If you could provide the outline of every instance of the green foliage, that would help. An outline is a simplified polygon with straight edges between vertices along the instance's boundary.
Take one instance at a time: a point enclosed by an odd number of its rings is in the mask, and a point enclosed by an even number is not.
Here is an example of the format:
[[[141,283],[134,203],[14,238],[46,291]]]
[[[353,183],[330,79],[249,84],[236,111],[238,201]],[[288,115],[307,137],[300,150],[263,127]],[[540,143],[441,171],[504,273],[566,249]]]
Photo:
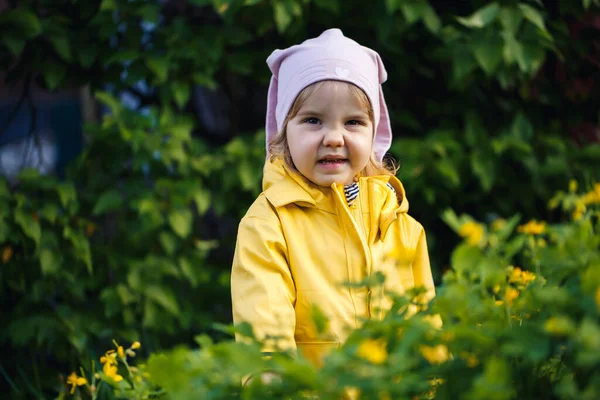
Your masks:
[[[447,273],[437,296],[423,311],[411,316],[411,306],[420,305],[418,288],[403,296],[395,296],[391,311],[380,321],[370,320],[352,334],[344,345],[327,356],[323,367],[316,369],[306,360],[281,353],[265,359],[247,326],[240,325],[237,332],[249,334],[247,344],[228,341],[214,342],[206,336],[197,337],[199,348],[191,349],[183,347],[151,356],[143,367],[148,373],[144,380],[147,388],[159,387],[164,390],[162,398],[251,399],[338,399],[353,393],[357,398],[480,399],[596,399],[600,394],[599,376],[600,360],[600,252],[600,183],[585,195],[572,192],[557,198],[569,215],[578,208],[570,200],[586,203],[586,211],[558,224],[530,221],[517,227],[519,217],[509,221],[497,220],[489,226],[481,226],[484,233],[477,243],[470,243],[467,226],[478,223],[468,216],[455,216],[451,210],[445,213],[450,226],[467,239],[453,251],[452,270]],[[442,328],[433,327],[431,320],[442,317]],[[243,389],[240,384],[249,376],[253,378]],[[132,381],[129,385],[134,389],[140,384]],[[270,380],[260,380],[260,376],[270,376]],[[323,318],[317,313],[316,320]]]
[[[585,184],[600,180],[600,145],[588,129],[598,124],[597,53],[590,51],[597,29],[590,21],[600,5],[597,0],[538,2],[511,1],[465,2],[387,0],[364,7],[364,2],[333,0],[198,0],[167,2],[118,0],[57,2],[48,0],[10,2],[11,7],[0,15],[0,66],[8,84],[24,80],[26,90],[34,83],[50,91],[88,84],[106,112],[102,120],[85,128],[90,144],[61,181],[24,170],[18,184],[10,187],[0,179],[0,244],[2,251],[0,299],[6,305],[5,328],[0,335],[0,346],[16,358],[33,361],[0,366],[15,395],[40,397],[55,387],[58,375],[48,366],[85,364],[108,338],[132,341],[141,338],[150,351],[174,345],[209,329],[211,321],[229,321],[229,269],[236,224],[260,189],[264,152],[264,95],[270,74],[263,61],[273,49],[285,47],[334,26],[382,55],[389,77],[384,87],[396,138],[391,151],[402,167],[399,174],[407,189],[412,213],[426,228],[437,280],[451,260],[480,251],[470,247],[451,253],[457,242],[439,215],[448,207],[486,221],[498,215],[508,218],[518,213],[552,221],[557,215],[545,207],[548,198],[574,178]],[[231,131],[219,137],[197,115],[197,88],[228,98]],[[513,370],[498,358],[472,388],[473,397],[506,383],[500,378]],[[141,82],[152,88],[148,94],[134,92],[142,107],[131,109],[116,94]],[[500,259],[520,255],[526,239],[514,236],[504,244]],[[497,281],[500,272],[490,263],[486,280]],[[425,387],[422,378],[406,383],[412,391]],[[563,381],[561,391],[573,394],[573,382]],[[557,228],[564,237],[570,231]]]

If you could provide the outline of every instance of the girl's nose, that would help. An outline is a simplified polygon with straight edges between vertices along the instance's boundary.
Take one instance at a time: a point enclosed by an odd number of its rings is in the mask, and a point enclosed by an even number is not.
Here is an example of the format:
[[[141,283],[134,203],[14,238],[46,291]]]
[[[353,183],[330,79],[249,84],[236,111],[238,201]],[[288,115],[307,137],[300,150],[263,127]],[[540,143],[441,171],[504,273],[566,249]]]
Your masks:
[[[342,147],[344,144],[344,138],[342,133],[338,127],[332,129],[328,129],[323,138],[323,145],[326,147]]]

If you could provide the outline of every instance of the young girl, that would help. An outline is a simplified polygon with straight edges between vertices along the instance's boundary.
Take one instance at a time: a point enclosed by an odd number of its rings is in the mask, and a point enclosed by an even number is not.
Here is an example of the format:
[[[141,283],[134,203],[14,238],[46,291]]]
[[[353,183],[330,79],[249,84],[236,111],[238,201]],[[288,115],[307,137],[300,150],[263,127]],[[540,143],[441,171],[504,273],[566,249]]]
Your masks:
[[[388,77],[378,53],[343,36],[340,30],[331,28],[316,38],[284,50],[275,50],[266,61],[273,74],[269,88],[266,128],[268,158],[264,169],[263,190],[240,223],[231,279],[234,323],[249,322],[258,338],[265,339],[264,352],[287,350],[300,353],[318,366],[327,352],[344,342],[351,330],[357,328],[365,318],[381,318],[388,304],[383,291],[390,290],[400,293],[417,286],[426,287],[429,298],[434,296],[434,288],[423,227],[407,214],[408,204],[402,184],[394,177],[395,169],[382,161],[391,143],[390,121],[381,86]],[[385,287],[351,287],[343,283],[360,281],[378,272],[386,276]],[[315,305],[330,319],[326,333],[317,333],[312,318]]]

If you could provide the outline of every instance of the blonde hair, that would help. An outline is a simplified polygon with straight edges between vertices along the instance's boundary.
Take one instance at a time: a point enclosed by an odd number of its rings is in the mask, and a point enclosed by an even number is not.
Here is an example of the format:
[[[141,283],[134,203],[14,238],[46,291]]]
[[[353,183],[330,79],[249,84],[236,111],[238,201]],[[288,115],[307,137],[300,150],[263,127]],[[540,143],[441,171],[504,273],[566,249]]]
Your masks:
[[[291,107],[284,121],[282,131],[270,141],[268,146],[271,162],[280,157],[290,168],[296,170],[289,150],[287,138],[286,129],[288,122],[296,116],[302,107],[315,91],[325,86],[331,86],[331,90],[336,90],[342,84],[349,85],[351,95],[367,110],[368,117],[374,126],[374,113],[370,102],[367,96],[361,89],[354,85],[346,82],[329,80],[314,83],[306,87],[299,93]],[[394,161],[391,157],[386,157],[383,162],[376,159],[374,153],[372,153],[367,164],[360,174],[363,176],[386,175],[395,175],[398,169]]]

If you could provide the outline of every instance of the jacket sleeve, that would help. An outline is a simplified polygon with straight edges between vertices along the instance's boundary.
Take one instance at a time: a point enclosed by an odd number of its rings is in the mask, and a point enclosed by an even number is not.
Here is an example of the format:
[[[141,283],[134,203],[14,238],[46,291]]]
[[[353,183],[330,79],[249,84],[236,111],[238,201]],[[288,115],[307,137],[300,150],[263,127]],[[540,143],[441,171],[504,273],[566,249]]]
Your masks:
[[[425,230],[420,226],[420,233],[418,237],[412,267],[415,287],[424,287],[426,290],[425,296],[423,300],[427,302],[435,297],[435,287],[431,269],[427,244]],[[437,328],[441,328],[442,324],[441,316],[437,315],[433,315],[430,321],[433,326]]]
[[[287,259],[287,248],[279,220],[274,211],[267,205],[260,216],[248,215],[242,219],[239,228],[231,275],[232,310],[234,324],[246,322],[252,325],[256,337],[264,342],[263,351],[268,352],[287,350],[295,351],[296,347],[294,335],[296,321],[294,307],[296,296],[295,287]],[[271,337],[278,337],[276,341]],[[243,339],[237,336],[238,341]]]
[[[423,287],[427,290],[426,299],[429,300],[435,296],[435,288],[430,263],[427,244],[425,230],[419,225],[419,231],[415,248],[415,252],[412,264],[412,269],[414,280],[414,287]]]

